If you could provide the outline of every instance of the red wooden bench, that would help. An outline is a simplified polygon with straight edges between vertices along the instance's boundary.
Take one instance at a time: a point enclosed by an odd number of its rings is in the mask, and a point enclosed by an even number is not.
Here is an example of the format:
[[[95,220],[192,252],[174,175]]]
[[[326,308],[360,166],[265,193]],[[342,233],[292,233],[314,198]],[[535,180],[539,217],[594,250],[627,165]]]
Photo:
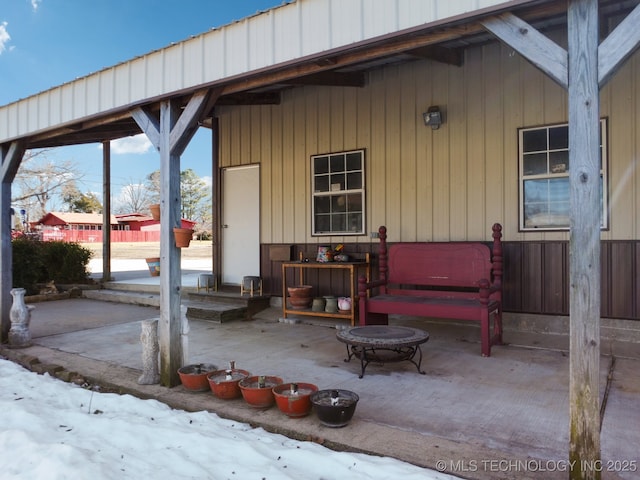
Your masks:
[[[483,356],[490,356],[491,346],[502,343],[502,262],[501,225],[497,223],[492,226],[493,245],[491,250],[485,243],[470,242],[396,243],[387,248],[385,226],[379,227],[379,278],[368,283],[363,275],[359,277],[359,325],[388,324],[388,314],[416,316],[476,321],[480,323],[481,337],[481,352]],[[493,336],[490,327],[491,317],[493,317]]]

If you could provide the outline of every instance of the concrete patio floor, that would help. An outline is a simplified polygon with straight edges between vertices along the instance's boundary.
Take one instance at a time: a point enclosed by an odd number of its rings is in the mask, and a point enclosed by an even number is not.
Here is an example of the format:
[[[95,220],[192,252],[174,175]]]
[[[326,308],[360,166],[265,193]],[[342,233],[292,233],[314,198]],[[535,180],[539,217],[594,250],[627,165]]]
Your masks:
[[[339,388],[354,391],[361,397],[352,422],[339,430],[322,426],[315,415],[291,420],[276,408],[257,410],[246,405],[243,400],[219,400],[209,392],[192,393],[179,386],[172,388],[136,384],[142,369],[141,320],[159,317],[157,308],[78,298],[38,303],[32,313],[31,329],[34,345],[19,350],[0,346],[0,355],[40,371],[62,367],[66,372],[76,372],[91,382],[145,398],[154,398],[183,410],[204,410],[298,439],[315,441],[329,447],[388,456],[465,478],[482,479],[509,478],[568,478],[569,422],[569,356],[562,348],[533,348],[529,345],[545,343],[540,339],[493,347],[491,358],[480,357],[479,331],[474,325],[447,323],[407,317],[393,317],[390,323],[421,328],[430,332],[430,340],[422,346],[424,376],[409,362],[368,365],[364,378],[359,379],[360,363],[356,358],[345,364],[346,346],[336,340],[336,328],[345,327],[344,322],[304,317],[299,323],[283,322],[281,309],[274,306],[257,314],[252,320],[221,323],[190,319],[189,353],[191,363],[212,363],[224,369],[230,360],[253,374],[276,375],[288,381],[315,383],[320,389]],[[640,479],[640,453],[640,362],[637,358],[602,356],[600,364],[600,399],[607,398],[601,434],[602,478]],[[183,279],[183,287],[189,286],[194,277]],[[149,284],[156,280],[142,277],[139,282]],[[133,277],[122,281],[136,283]]]

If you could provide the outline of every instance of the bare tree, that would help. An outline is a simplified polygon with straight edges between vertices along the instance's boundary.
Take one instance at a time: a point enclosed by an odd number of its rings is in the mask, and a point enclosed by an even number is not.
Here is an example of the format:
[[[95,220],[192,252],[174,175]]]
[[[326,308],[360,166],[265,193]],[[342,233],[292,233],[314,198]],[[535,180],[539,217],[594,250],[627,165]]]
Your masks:
[[[150,193],[144,183],[140,182],[135,182],[131,180],[129,184],[122,187],[119,197],[115,203],[114,208],[114,213],[128,213],[143,212],[147,210],[150,203],[152,203],[150,200]]]
[[[50,149],[43,149],[39,150],[27,150],[12,185],[12,204],[21,210],[25,210],[27,218],[36,219],[41,217],[56,206],[64,187],[82,178],[76,165],[69,160],[61,161],[53,161],[46,156]]]

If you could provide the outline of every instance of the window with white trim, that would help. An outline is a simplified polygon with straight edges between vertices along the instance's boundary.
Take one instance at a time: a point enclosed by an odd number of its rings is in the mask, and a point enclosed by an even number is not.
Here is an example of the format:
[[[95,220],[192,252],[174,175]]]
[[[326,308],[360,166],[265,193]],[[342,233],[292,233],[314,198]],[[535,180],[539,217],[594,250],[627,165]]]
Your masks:
[[[350,151],[311,156],[312,184],[312,235],[361,235],[365,233],[365,197],[364,150]]]
[[[570,209],[569,174],[570,169],[569,158],[568,123],[531,128],[524,128],[519,130],[520,229],[524,231],[555,230],[568,230]],[[607,228],[607,130],[606,119],[601,119],[600,124],[600,160],[601,198],[601,228]]]

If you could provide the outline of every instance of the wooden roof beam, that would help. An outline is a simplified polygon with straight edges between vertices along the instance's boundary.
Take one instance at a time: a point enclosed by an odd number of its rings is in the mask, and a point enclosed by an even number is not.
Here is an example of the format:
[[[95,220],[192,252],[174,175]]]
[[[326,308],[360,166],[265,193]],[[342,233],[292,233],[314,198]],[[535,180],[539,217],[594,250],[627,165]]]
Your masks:
[[[287,83],[294,85],[311,85],[330,86],[353,87],[364,87],[365,83],[365,74],[357,72],[349,72],[351,73],[328,71],[325,71],[297,78]]]
[[[463,49],[455,49],[447,48],[436,45],[427,45],[427,46],[415,48],[406,52],[407,54],[421,58],[432,60],[442,63],[457,66],[462,66],[464,57]]]

